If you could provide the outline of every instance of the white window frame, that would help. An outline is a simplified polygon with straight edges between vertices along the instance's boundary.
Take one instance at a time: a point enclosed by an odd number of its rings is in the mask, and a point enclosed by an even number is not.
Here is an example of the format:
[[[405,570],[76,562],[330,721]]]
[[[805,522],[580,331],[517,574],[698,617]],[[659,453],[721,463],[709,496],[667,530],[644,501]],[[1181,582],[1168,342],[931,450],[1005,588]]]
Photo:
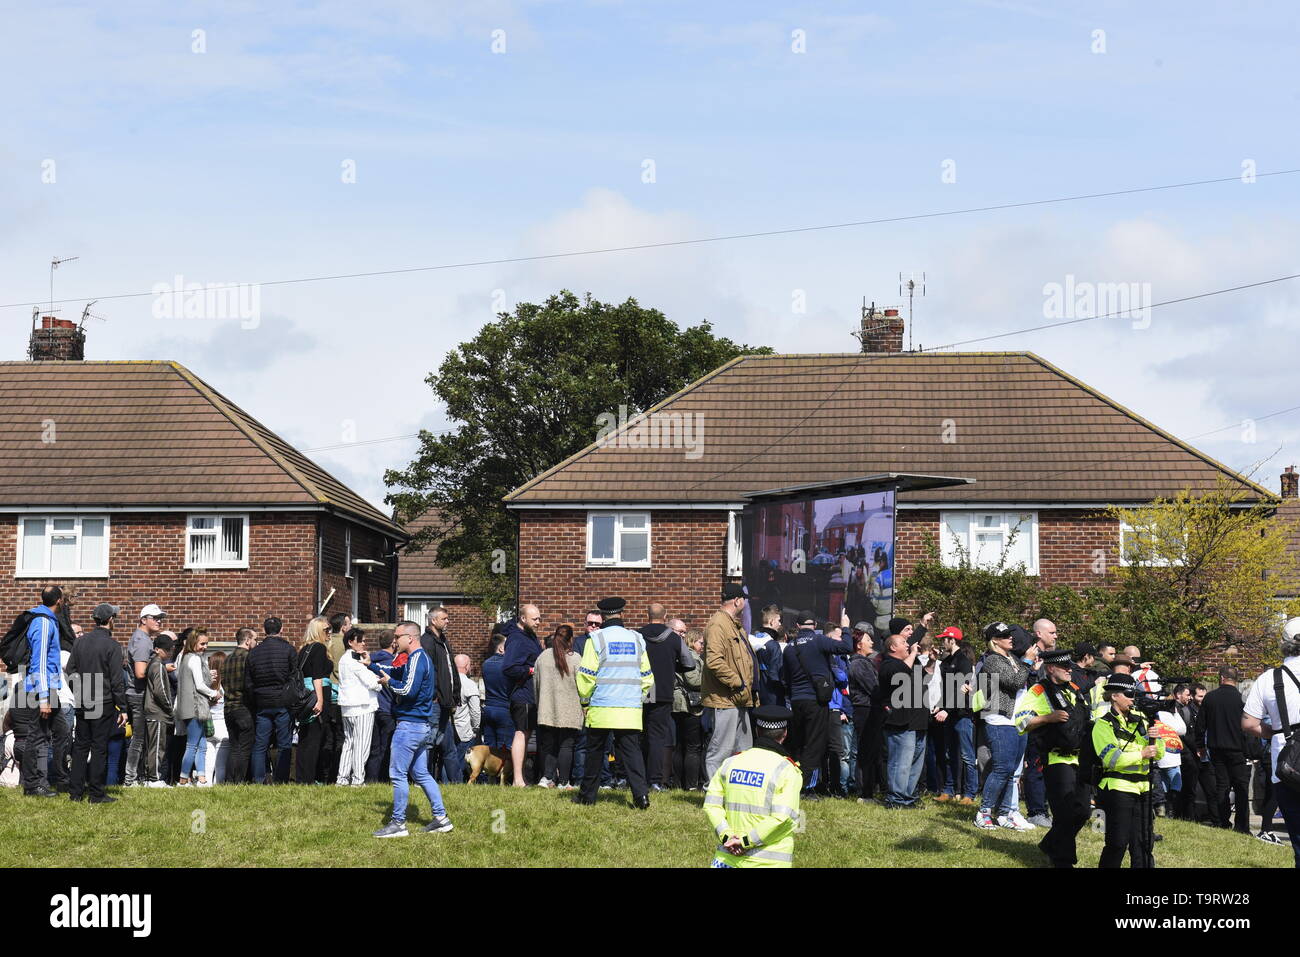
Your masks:
[[[946,546],[948,542],[961,540],[950,524],[951,518],[959,515],[969,520],[965,540],[961,542],[971,557],[979,552],[975,545],[975,534],[981,530],[990,531],[994,528],[975,524],[986,516],[998,516],[1001,524],[997,527],[1003,537],[1003,548],[1011,533],[1018,525],[1022,526],[1019,534],[1022,541],[1028,535],[1030,559],[1025,565],[1025,575],[1038,577],[1040,560],[1039,543],[1039,513],[1034,510],[946,510],[940,513],[941,562],[952,568],[953,558]],[[1029,518],[1029,528],[1023,528],[1024,519]]]
[[[352,554],[352,539],[350,526],[345,526],[345,541],[344,576],[350,579],[353,577]]]
[[[250,522],[248,513],[187,513],[184,548],[184,568],[196,570],[223,569],[249,569],[250,533]],[[191,563],[191,541],[197,532],[205,535],[209,532],[214,532],[218,537],[218,545],[223,530],[221,525],[222,519],[239,518],[243,522],[242,561],[220,561],[197,563]],[[208,518],[216,520],[216,528],[211,530],[205,529],[194,530],[194,520]]]
[[[652,528],[651,513],[647,511],[601,511],[589,511],[587,516],[586,557],[586,567],[650,568],[652,563]],[[647,538],[646,557],[644,561],[634,562],[622,561],[621,544],[624,518],[629,516],[644,517],[644,530]],[[615,522],[614,533],[614,554],[612,559],[593,559],[592,554],[593,530],[594,518],[612,516]]]
[[[67,514],[51,513],[47,514],[20,514],[16,523],[17,536],[15,578],[48,578],[55,574],[73,578],[108,578],[111,531],[111,522],[108,515],[90,514]],[[73,520],[77,544],[77,570],[71,573],[50,571],[51,541],[54,533],[53,524],[54,520]],[[24,569],[24,523],[30,520],[45,521],[45,568],[36,570]],[[103,566],[96,569],[85,569],[82,565],[82,522],[87,519],[103,521]]]
[[[1118,548],[1119,562],[1120,567],[1130,567],[1144,564],[1150,567],[1173,567],[1179,564],[1162,558],[1153,557],[1151,561],[1144,563],[1129,562],[1126,556],[1125,547],[1126,536],[1134,531],[1133,527],[1126,522],[1119,521],[1119,544]]]
[[[743,576],[743,561],[742,524],[741,513],[736,511],[728,511],[727,571],[727,577],[738,577]]]

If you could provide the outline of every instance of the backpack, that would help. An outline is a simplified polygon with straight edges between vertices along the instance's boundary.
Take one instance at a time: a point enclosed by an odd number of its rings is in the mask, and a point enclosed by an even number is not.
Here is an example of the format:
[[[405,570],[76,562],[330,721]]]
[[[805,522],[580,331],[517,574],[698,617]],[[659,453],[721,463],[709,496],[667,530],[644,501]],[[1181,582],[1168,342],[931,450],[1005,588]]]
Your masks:
[[[1284,684],[1284,674],[1300,687],[1300,681],[1286,666],[1279,666],[1274,672],[1274,690],[1283,727],[1274,733],[1285,734],[1285,743],[1275,762],[1274,773],[1281,782],[1293,791],[1300,792],[1300,734],[1295,733],[1295,728],[1288,713]]]
[[[28,610],[18,615],[13,624],[0,642],[0,657],[9,673],[15,673],[30,662],[30,644],[27,639],[27,630],[35,615]]]
[[[1067,705],[1062,694],[1050,680],[1041,683],[1052,711],[1065,711],[1070,715],[1065,723],[1050,723],[1039,727],[1035,733],[1040,734],[1040,749],[1050,753],[1076,754],[1084,750],[1085,739],[1090,738],[1091,732],[1090,710],[1082,693],[1076,691],[1074,705]]]

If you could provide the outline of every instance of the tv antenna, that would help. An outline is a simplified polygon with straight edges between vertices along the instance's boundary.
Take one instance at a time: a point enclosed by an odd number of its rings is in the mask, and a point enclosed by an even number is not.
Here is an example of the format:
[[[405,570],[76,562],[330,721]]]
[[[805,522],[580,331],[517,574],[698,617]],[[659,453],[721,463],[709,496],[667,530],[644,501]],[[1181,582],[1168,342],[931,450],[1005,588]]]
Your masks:
[[[50,266],[50,307],[49,314],[54,315],[54,272],[60,264],[76,260],[80,258],[79,256],[60,258],[56,257],[52,258]]]
[[[98,319],[102,321],[107,321],[107,317],[100,314],[91,312],[91,308],[98,300],[93,300],[84,307],[81,319],[78,325],[78,329],[83,329],[87,319]]]
[[[919,287],[921,297],[925,296],[925,288],[926,278],[924,271],[918,284],[913,271],[907,280],[903,280],[903,274],[899,272],[899,295],[902,296],[906,290],[908,305],[908,319],[907,323],[908,333],[908,352],[913,351],[912,340],[914,323],[913,308],[913,302],[916,291]]]

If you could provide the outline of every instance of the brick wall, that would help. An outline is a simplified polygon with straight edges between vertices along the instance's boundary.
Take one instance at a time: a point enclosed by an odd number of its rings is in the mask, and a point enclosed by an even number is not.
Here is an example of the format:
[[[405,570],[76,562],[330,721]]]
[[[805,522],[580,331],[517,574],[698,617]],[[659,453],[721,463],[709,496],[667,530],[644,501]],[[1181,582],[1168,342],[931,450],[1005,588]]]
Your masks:
[[[726,568],[727,513],[720,511],[651,511],[651,569],[587,568],[586,563],[586,512],[581,510],[536,511],[521,512],[519,551],[519,602],[536,604],[540,608],[546,633],[565,620],[580,628],[586,613],[603,597],[618,596],[628,600],[627,621],[632,626],[643,624],[646,606],[653,600],[665,604],[669,617],[681,617],[689,627],[702,627],[719,606]]]
[[[481,677],[481,666],[486,654],[494,622],[494,618],[477,605],[460,597],[445,596],[437,599],[449,612],[448,637],[454,652],[468,654],[471,659],[471,674]],[[401,596],[399,610],[404,618],[412,618],[405,608],[406,596]],[[434,599],[412,596],[411,601],[427,602]],[[427,621],[422,616],[410,619],[418,621],[423,629]]]
[[[309,513],[252,513],[249,517],[249,569],[185,570],[185,514],[118,514],[110,516],[109,578],[52,578],[48,580],[16,577],[17,517],[0,514],[0,608],[11,616],[38,603],[40,587],[51,582],[61,584],[73,599],[73,620],[89,630],[91,609],[104,600],[121,607],[116,636],[123,641],[129,636],[141,606],[157,602],[167,613],[173,630],[204,624],[214,639],[228,640],[240,626],[259,627],[264,616],[273,613],[284,619],[286,634],[300,635],[311,615],[315,584],[315,516]]]
[[[327,616],[340,612],[351,614],[353,589],[357,591],[357,620],[363,622],[391,622],[395,613],[390,598],[394,557],[388,554],[392,550],[391,541],[378,533],[335,516],[324,515],[319,517],[319,530],[321,537],[321,586],[319,596],[323,602],[334,588],[335,592],[322,613]],[[347,541],[349,528],[351,539],[351,559],[374,559],[384,563],[384,567],[351,566],[352,575],[348,578]],[[313,554],[313,569],[316,560]]]

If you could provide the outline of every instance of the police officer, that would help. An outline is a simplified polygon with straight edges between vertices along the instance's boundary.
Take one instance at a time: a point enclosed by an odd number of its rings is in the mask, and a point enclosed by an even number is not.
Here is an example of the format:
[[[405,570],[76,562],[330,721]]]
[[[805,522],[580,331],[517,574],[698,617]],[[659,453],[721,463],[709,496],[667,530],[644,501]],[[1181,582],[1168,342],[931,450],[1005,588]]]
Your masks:
[[[1160,759],[1164,753],[1164,739],[1149,741],[1146,718],[1133,707],[1138,685],[1131,675],[1112,673],[1107,679],[1104,692],[1111,709],[1093,724],[1092,741],[1101,769],[1099,801],[1105,813],[1105,844],[1099,863],[1100,868],[1119,868],[1127,851],[1133,868],[1153,868],[1153,826],[1149,794],[1151,761]]]
[[[753,747],[724,761],[709,783],[703,808],[720,841],[711,866],[721,868],[792,867],[794,834],[799,815],[799,803],[803,777],[799,766],[784,746],[792,711],[781,707],[769,705],[756,708],[753,713],[756,734]]]
[[[1043,776],[1048,806],[1052,813],[1051,829],[1038,845],[1055,868],[1071,868],[1077,863],[1076,836],[1090,816],[1089,761],[1085,760],[1090,750],[1090,716],[1085,693],[1071,679],[1071,655],[1064,647],[1042,652],[1045,674],[1042,680],[1032,685],[1021,700],[1015,714],[1015,722],[1020,734],[1033,734],[1038,738],[1039,752],[1048,756]],[[1080,754],[1085,755],[1084,767],[1080,765]]]
[[[1105,694],[1107,675],[1095,683],[1089,693],[1089,699],[1091,711],[1091,718],[1095,722],[1109,712],[1110,706]],[[1112,674],[1132,675],[1133,667],[1131,660],[1122,656],[1116,656],[1110,664]]]
[[[626,601],[612,596],[599,601],[598,606],[604,617],[604,626],[588,635],[576,679],[579,697],[586,708],[586,727],[599,733],[588,732],[583,781],[578,798],[580,804],[596,804],[599,779],[605,760],[606,732],[612,734],[615,752],[629,781],[635,806],[641,810],[649,807],[648,785],[641,740],[643,700],[653,685],[653,675],[642,634],[624,627],[621,616]]]

